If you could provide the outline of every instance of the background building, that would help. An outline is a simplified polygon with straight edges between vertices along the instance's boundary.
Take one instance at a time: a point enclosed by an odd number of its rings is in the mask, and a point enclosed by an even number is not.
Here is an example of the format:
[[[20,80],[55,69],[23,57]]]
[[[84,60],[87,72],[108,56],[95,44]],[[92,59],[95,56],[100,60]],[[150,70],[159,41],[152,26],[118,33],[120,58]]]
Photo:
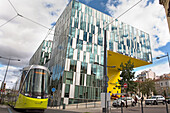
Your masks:
[[[106,28],[107,34],[107,60],[108,66],[117,66],[113,69],[108,68],[108,72],[107,74],[109,78],[107,91],[111,93],[119,93],[122,91],[120,89],[115,87],[117,82],[120,77],[120,73],[117,68],[120,66],[121,62],[127,62],[130,58],[132,62],[134,62],[135,67],[146,65],[152,63],[152,58],[150,44],[149,34],[148,34],[133,27],[117,20],[113,21],[115,19],[111,17],[94,9],[74,0],[72,0],[67,6],[59,18],[56,23],[54,36],[53,43],[52,56],[50,61],[46,65],[53,73],[51,80],[51,87],[56,88],[53,98],[55,100],[55,104],[59,105],[64,103],[69,104],[74,103],[100,100],[100,93],[102,92],[103,82],[103,74],[104,54],[104,31]],[[112,23],[108,25],[112,21]]]
[[[160,75],[159,79],[156,79],[155,82],[155,87],[157,94],[165,96],[166,93],[166,96],[170,97],[170,74],[165,74],[161,76]]]
[[[46,41],[48,40],[43,40],[43,41],[32,57],[29,62],[29,65],[34,65],[32,64],[37,65],[44,65],[45,64],[50,60],[51,56],[52,46],[53,42],[50,40]]]
[[[137,75],[137,81],[142,81],[142,82],[146,80],[147,79],[153,79],[151,80],[155,79],[156,75],[155,72],[154,72],[150,69],[147,71],[142,71],[141,74]]]
[[[169,29],[170,31],[170,0],[159,0],[159,3],[164,6],[165,10],[168,23]]]

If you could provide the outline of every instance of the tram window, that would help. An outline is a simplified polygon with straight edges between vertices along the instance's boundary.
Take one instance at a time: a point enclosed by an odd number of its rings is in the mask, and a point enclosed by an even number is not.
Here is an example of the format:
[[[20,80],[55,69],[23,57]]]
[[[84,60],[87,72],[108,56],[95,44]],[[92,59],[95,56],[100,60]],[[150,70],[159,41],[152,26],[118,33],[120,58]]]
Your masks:
[[[32,97],[43,96],[44,94],[47,95],[48,93],[48,87],[49,77],[48,73],[44,70],[38,69],[32,69],[28,74],[26,79],[25,80],[24,85],[23,85],[21,93],[25,95],[26,96],[34,96]]]
[[[27,97],[29,95],[30,89],[30,81],[32,76],[31,76],[33,72],[31,71],[30,70],[29,74],[28,74],[26,79],[25,80],[21,93],[26,95]]]
[[[27,71],[23,71],[20,83],[19,90],[20,90],[24,80],[27,73]]]

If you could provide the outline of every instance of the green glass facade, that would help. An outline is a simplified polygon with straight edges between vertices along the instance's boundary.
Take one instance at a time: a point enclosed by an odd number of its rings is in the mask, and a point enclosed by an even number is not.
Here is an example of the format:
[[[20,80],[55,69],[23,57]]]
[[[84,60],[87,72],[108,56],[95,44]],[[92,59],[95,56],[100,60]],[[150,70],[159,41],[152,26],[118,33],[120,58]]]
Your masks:
[[[104,64],[104,30],[107,29],[107,50],[108,50],[122,54],[135,58],[149,62],[152,62],[149,34],[148,34],[133,27],[117,20],[112,22],[115,19],[111,17],[94,9],[74,0],[66,7],[56,23],[55,33],[54,38],[54,43],[52,53],[52,57],[50,61],[47,65],[53,72],[51,85],[57,89],[54,95],[57,105],[64,104],[62,103],[69,104],[80,102],[93,101],[100,100],[100,93],[102,92],[103,80],[103,67],[93,63]],[[113,22],[111,24],[107,23]]]

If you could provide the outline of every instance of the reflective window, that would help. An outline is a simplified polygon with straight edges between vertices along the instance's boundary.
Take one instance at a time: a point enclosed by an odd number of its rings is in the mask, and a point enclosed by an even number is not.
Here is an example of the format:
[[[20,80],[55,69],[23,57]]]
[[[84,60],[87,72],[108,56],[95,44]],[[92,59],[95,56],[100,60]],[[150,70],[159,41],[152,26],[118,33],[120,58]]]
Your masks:
[[[70,85],[66,84],[65,87],[65,97],[69,97],[70,87]]]

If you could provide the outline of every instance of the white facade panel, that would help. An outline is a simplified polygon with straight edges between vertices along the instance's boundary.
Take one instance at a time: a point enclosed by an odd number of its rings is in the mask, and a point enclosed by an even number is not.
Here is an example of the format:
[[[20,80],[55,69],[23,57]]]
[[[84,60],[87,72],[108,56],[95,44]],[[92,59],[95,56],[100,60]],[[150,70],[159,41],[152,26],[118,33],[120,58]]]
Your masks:
[[[82,62],[78,61],[77,62],[76,72],[79,72],[80,74],[81,67],[81,63]]]
[[[84,79],[84,86],[86,86],[87,74],[85,74]]]
[[[76,49],[76,45],[77,39],[75,38],[73,38],[72,44],[72,48],[75,49]]]
[[[76,73],[76,85],[80,85],[80,73]]]
[[[61,97],[64,98],[65,88],[65,83],[63,83],[62,88],[62,90]]]
[[[65,66],[65,70],[68,71],[69,71],[70,67],[70,59],[68,59],[66,58]]]
[[[91,65],[92,64],[88,63],[87,68],[87,74],[91,75]]]
[[[87,42],[83,41],[83,51],[86,51]]]
[[[101,48],[98,44],[97,49],[97,55],[101,55]]]
[[[74,18],[72,18],[72,27],[74,27]]]
[[[78,25],[78,29],[80,29],[81,17],[81,11],[79,11],[79,20]]]
[[[68,98],[64,98],[64,102],[63,103],[67,105],[68,105],[69,98],[68,100]]]
[[[84,52],[80,50],[80,61],[83,62],[84,54]]]
[[[83,40],[83,30],[80,30],[80,34],[79,39]]]
[[[85,12],[85,6],[86,5],[82,4],[82,12]]]
[[[69,98],[74,98],[75,85],[70,84],[70,85]]]
[[[76,72],[74,72],[73,77],[73,85],[75,85],[76,81]]]
[[[90,57],[90,53],[88,52],[86,52],[86,62],[89,63]]]
[[[78,50],[76,48],[73,53],[73,60],[77,60],[77,56]]]

